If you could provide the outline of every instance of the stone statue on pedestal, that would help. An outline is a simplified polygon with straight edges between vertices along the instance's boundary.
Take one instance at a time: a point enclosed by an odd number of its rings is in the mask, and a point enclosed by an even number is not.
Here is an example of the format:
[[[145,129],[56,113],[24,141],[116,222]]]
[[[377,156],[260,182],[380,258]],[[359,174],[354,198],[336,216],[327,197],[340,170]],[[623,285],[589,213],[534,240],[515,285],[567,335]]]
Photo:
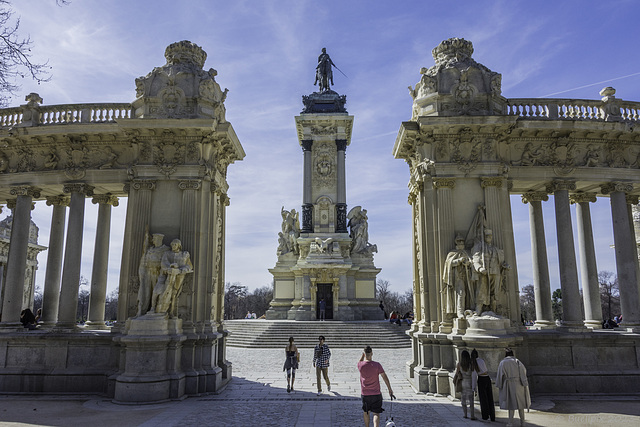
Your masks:
[[[189,252],[182,250],[182,245],[180,239],[174,239],[171,243],[171,251],[167,251],[162,255],[161,266],[162,274],[159,278],[152,295],[152,311],[156,313],[168,313],[174,318],[177,314],[177,306],[176,302],[182,290],[183,283],[186,275],[193,272],[193,266],[191,261]]]
[[[161,273],[161,263],[164,253],[169,251],[169,247],[163,244],[164,235],[159,233],[154,234],[150,236],[147,231],[143,247],[142,255],[139,266],[138,272],[139,278],[138,301],[138,306],[137,317],[146,314],[152,307],[151,300],[156,284]]]
[[[282,231],[279,235],[279,239],[278,255],[287,254],[285,253],[292,252],[297,255],[299,251],[297,240],[300,235],[300,230],[299,213],[294,209],[288,211],[281,207],[281,215],[283,220],[282,225]]]
[[[347,216],[348,222],[348,226],[350,230],[349,234],[352,239],[351,252],[354,253],[366,253],[377,252],[377,246],[369,243],[368,238],[368,222],[367,211],[359,206],[352,208]]]
[[[473,259],[473,270],[472,279],[475,285],[475,311],[479,316],[486,306],[495,313],[497,308],[496,298],[496,294],[500,289],[503,279],[503,271],[511,268],[504,260],[504,251],[493,245],[493,236],[492,229],[484,229],[483,240],[477,241],[472,249]]]
[[[320,92],[325,92],[330,90],[330,85],[333,85],[333,78],[332,67],[334,65],[330,57],[326,52],[326,48],[323,48],[321,54],[318,58],[318,64],[316,68],[316,76],[315,80],[314,85],[319,84]]]
[[[443,310],[443,315],[452,314],[460,318],[464,317],[464,313],[466,309],[472,309],[474,302],[471,279],[472,275],[472,263],[470,255],[465,249],[465,240],[462,236],[458,235],[455,240],[456,248],[448,253],[444,264],[444,268],[442,280],[445,286],[442,291],[444,295]]]

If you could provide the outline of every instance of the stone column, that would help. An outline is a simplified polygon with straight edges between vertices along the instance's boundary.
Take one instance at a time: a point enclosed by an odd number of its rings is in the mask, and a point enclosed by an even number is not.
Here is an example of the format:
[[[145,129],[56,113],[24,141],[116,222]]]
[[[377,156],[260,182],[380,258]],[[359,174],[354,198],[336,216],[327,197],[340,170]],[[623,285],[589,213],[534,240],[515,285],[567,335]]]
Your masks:
[[[85,196],[93,195],[93,187],[83,183],[64,184],[64,193],[70,193],[69,215],[65,248],[59,305],[58,320],[55,328],[70,329],[75,328],[76,324],[77,307],[81,265],[85,202]]]
[[[346,217],[347,213],[346,194],[346,179],[345,156],[347,144],[347,140],[343,139],[336,139],[337,151],[337,164],[336,168],[337,172],[337,192],[336,215],[336,233],[347,233],[347,221]]]
[[[535,297],[536,318],[535,327],[538,329],[546,329],[555,327],[553,316],[549,274],[544,227],[543,212],[541,204],[542,201],[548,201],[548,196],[546,192],[530,192],[522,195],[522,201],[529,204],[529,211],[531,242],[533,277],[533,281]]]
[[[4,283],[4,295],[2,305],[2,318],[0,324],[0,328],[7,329],[21,328],[20,317],[22,306],[28,250],[32,203],[33,198],[40,198],[40,189],[29,186],[10,187],[10,194],[16,196],[16,205],[13,211],[13,220],[7,260],[6,279]]]
[[[55,196],[47,198],[46,204],[53,207],[47,261],[47,265],[43,295],[42,309],[42,320],[44,326],[54,326],[57,320],[62,266],[62,260],[64,244],[64,237],[66,214],[66,210],[69,203],[69,198],[65,196]]]
[[[593,237],[591,216],[589,203],[597,201],[595,193],[575,193],[570,196],[571,203],[575,204],[576,208],[578,239],[578,243],[580,259],[580,272],[585,314],[585,318],[584,323],[586,327],[593,329],[602,329],[602,312],[599,288],[599,284],[594,241]]]
[[[202,180],[180,180],[178,186],[182,192],[182,204],[180,220],[180,238],[183,250],[189,252],[194,266],[198,266],[198,255],[194,250],[196,247],[197,235],[200,231],[198,226],[200,213],[197,201],[197,197],[202,187]],[[177,312],[183,320],[183,330],[186,332],[195,332],[194,316],[195,312],[194,302],[195,288],[195,280],[194,276],[200,273],[196,272],[185,277],[181,295],[176,300],[177,307]],[[180,313],[180,306],[186,306],[187,312]]]
[[[444,317],[442,313],[442,300],[443,296],[442,291],[442,266],[440,261],[445,259],[454,238],[454,220],[453,197],[452,192],[455,185],[455,179],[449,178],[437,178],[433,180],[436,192],[438,211],[438,261],[436,270],[438,274],[438,300],[439,304],[438,311],[440,315],[440,333],[451,333],[452,325],[452,320]]]
[[[582,310],[580,298],[576,260],[569,198],[569,190],[575,190],[575,183],[570,181],[554,181],[550,189],[554,194],[557,239],[559,258],[560,280],[561,284],[563,313],[562,320],[562,327],[578,330],[584,328]]]
[[[110,232],[111,212],[113,206],[118,206],[119,202],[118,198],[109,194],[95,196],[92,200],[92,203],[99,204],[92,273],[89,305],[87,326],[91,329],[105,329],[105,308],[107,285]]]
[[[417,188],[412,188],[409,195],[408,202],[411,206],[412,214],[413,244],[413,268],[414,272],[413,277],[414,307],[413,306],[415,319],[412,329],[416,329],[420,325],[424,325],[425,321],[427,317],[424,312],[424,279],[421,271],[422,261],[420,258],[420,237],[421,230],[419,218],[420,214],[418,207],[418,202],[419,192]]]
[[[424,295],[425,307],[428,304],[428,310],[425,308],[425,315],[428,316],[425,320],[425,329],[421,332],[437,332],[441,318],[440,307],[439,292],[438,287],[441,276],[437,267],[440,262],[437,246],[438,238],[438,220],[435,214],[435,201],[436,197],[434,179],[430,174],[425,174],[422,189],[422,196],[420,202],[421,209],[420,218],[420,222],[422,229],[422,244],[420,247],[423,264],[423,273],[425,278]],[[429,329],[426,328],[426,323],[430,323]]]
[[[313,211],[312,188],[312,150],[313,140],[304,140],[301,142],[303,151],[303,195],[302,218],[302,225],[301,233],[313,233]]]
[[[639,259],[639,263],[636,263],[636,276],[638,280],[638,287],[640,293],[640,260],[638,257],[638,233],[636,229],[634,217],[634,208],[637,208],[640,198],[638,195],[626,195],[627,208],[630,225],[629,224],[630,229],[633,234],[634,248],[634,253],[635,259]]]
[[[633,229],[631,230],[625,193],[632,191],[633,187],[631,184],[617,182],[602,186],[602,192],[610,196],[616,259],[617,275],[619,285],[621,309],[623,318],[622,327],[629,331],[640,331],[640,295],[638,287],[637,268],[637,259],[634,248],[635,242]]]

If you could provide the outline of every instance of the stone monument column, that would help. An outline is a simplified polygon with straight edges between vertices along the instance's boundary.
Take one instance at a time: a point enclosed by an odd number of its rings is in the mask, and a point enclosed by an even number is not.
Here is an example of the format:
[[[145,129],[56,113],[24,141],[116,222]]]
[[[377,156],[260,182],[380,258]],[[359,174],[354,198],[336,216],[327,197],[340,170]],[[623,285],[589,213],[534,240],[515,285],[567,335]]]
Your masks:
[[[546,192],[530,192],[522,195],[522,199],[523,203],[529,204],[529,216],[531,240],[533,280],[535,299],[536,316],[535,327],[538,329],[547,329],[556,327],[553,316],[548,263],[544,225],[543,212],[541,204],[542,201],[548,201],[548,196]]]
[[[2,304],[2,318],[0,324],[0,328],[21,328],[20,317],[22,306],[27,261],[32,204],[33,198],[40,198],[40,189],[29,186],[19,186],[10,188],[10,193],[16,197],[16,205],[13,211],[13,220],[7,262],[6,278],[4,284],[4,296]]]
[[[621,309],[623,318],[623,322],[621,326],[629,331],[635,331],[640,330],[640,296],[638,288],[637,267],[637,259],[633,245],[635,245],[634,233],[630,226],[630,222],[625,194],[634,188],[631,184],[616,182],[602,186],[602,193],[610,195],[616,259],[617,275],[619,285]]]
[[[335,233],[344,233],[348,232],[347,225],[346,182],[345,157],[347,144],[347,139],[336,139],[337,153],[337,163],[336,167],[337,173],[337,191],[336,214],[336,224]]]
[[[66,210],[69,203],[69,198],[61,195],[57,196],[47,197],[46,205],[53,206],[47,261],[47,265],[43,295],[43,301],[42,320],[44,326],[54,326],[57,320],[63,255],[64,243],[64,237],[66,214]]]
[[[436,191],[436,195],[438,202],[438,266],[437,271],[439,272],[438,277],[439,289],[442,289],[441,276],[442,278],[442,260],[445,259],[454,236],[454,215],[452,191],[455,186],[455,179],[449,178],[437,178],[433,180]],[[442,312],[443,305],[442,301],[443,295],[440,291],[438,301],[439,305],[438,310],[440,317],[440,326],[439,330],[442,334],[451,332],[452,324],[451,320],[446,318]]]
[[[561,181],[559,180],[552,183],[549,189],[554,195],[559,263],[561,288],[562,292],[563,307],[562,326],[571,329],[579,329],[584,328],[581,304],[579,292],[578,279],[571,216],[569,197],[569,190],[575,190],[575,183],[570,181]]]
[[[123,325],[128,317],[135,316],[137,309],[137,298],[139,282],[138,275],[138,270],[142,254],[143,243],[146,238],[144,231],[149,224],[151,216],[151,204],[152,194],[156,187],[156,180],[149,180],[135,179],[125,185],[124,189],[128,194],[127,207],[119,285],[117,325]]]
[[[91,329],[105,329],[105,308],[107,285],[110,232],[111,216],[112,206],[118,206],[119,202],[118,198],[109,194],[93,196],[92,203],[99,204],[98,212],[93,265],[91,283],[90,296],[87,326]]]
[[[198,197],[201,194],[202,180],[180,180],[177,187],[182,191],[182,206],[180,220],[180,238],[184,250],[191,252],[194,266],[198,265],[199,254],[194,249],[199,241],[198,234],[205,231],[199,229],[198,219],[200,210],[199,208]],[[200,273],[196,270],[196,274],[188,276],[185,281],[192,281],[192,287],[184,286],[190,291],[184,291],[180,294],[178,307],[182,306],[186,306],[190,316],[186,313],[180,313],[183,320],[183,329],[186,333],[191,332],[195,332],[195,319],[196,309],[194,306],[194,299],[196,291],[196,276]]]
[[[584,323],[586,327],[593,329],[602,329],[602,312],[599,288],[599,284],[594,241],[593,236],[589,202],[596,202],[597,198],[595,193],[575,193],[570,196],[570,200],[576,207],[578,239],[578,243],[580,259],[580,274],[582,282],[583,297],[585,312],[585,318]]]
[[[425,296],[424,295],[424,281],[421,270],[422,262],[420,258],[419,246],[416,241],[413,248],[413,262],[414,278],[413,282],[414,302],[414,322],[411,329],[416,330],[420,324],[424,325],[426,317],[424,311]],[[408,202],[411,206],[412,215],[413,235],[414,240],[418,240],[420,232],[419,220],[420,214],[418,207],[418,203],[419,191],[416,186],[413,186],[410,191]]]
[[[93,195],[93,187],[83,183],[70,183],[64,185],[63,193],[71,193],[70,197],[69,216],[67,228],[67,237],[66,241],[59,304],[58,319],[56,325],[57,328],[75,328],[76,324],[76,320],[81,263],[85,204],[85,197]]]
[[[627,193],[626,197],[627,207],[630,224],[629,226],[631,231],[633,234],[633,240],[637,244],[633,245],[634,249],[634,254],[635,258],[639,260],[636,264],[636,276],[639,282],[639,292],[640,292],[640,258],[638,258],[638,233],[635,226],[634,219],[634,207],[637,208],[640,201],[640,197],[637,195],[628,195]]]
[[[308,139],[300,142],[303,150],[303,194],[302,217],[302,222],[301,233],[313,233],[313,211],[312,188],[312,150],[313,140]]]

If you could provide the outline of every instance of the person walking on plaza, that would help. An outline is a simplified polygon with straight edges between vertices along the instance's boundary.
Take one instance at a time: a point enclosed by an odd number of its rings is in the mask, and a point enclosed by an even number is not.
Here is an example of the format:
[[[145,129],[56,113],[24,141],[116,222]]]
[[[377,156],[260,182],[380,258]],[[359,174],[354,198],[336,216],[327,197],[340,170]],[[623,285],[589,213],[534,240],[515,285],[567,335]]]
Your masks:
[[[329,359],[330,361],[331,353],[327,344],[325,344],[325,336],[319,336],[319,343],[315,346],[313,360],[313,365],[316,369],[317,385],[318,395],[319,397],[322,393],[321,373],[324,378],[327,385],[327,391],[331,391],[330,381],[328,375]]]
[[[499,400],[500,408],[508,410],[509,416],[509,425],[513,425],[514,412],[517,408],[520,419],[520,425],[524,426],[524,409],[530,407],[530,399],[526,369],[519,360],[515,358],[513,350],[507,348],[505,354],[505,358],[500,362],[497,373],[496,383],[499,389]]]
[[[373,353],[371,346],[366,346],[362,355],[357,365],[360,375],[361,392],[363,415],[365,426],[369,427],[371,417],[369,413],[373,413],[373,423],[374,427],[378,427],[380,415],[384,410],[382,407],[382,394],[380,389],[379,376],[381,376],[387,387],[391,400],[395,399],[389,380],[381,364],[372,360]]]
[[[290,393],[293,389],[295,378],[295,373],[298,368],[298,364],[300,359],[300,354],[297,348],[294,343],[294,338],[290,336],[288,345],[285,349],[285,361],[283,371],[286,371],[287,377],[287,392]]]
[[[467,405],[470,407],[470,419],[475,421],[474,399],[475,381],[474,381],[476,374],[472,368],[471,356],[467,350],[463,350],[460,356],[460,360],[456,367],[456,374],[461,375],[462,379],[461,403],[463,410],[464,418],[468,418]]]
[[[326,303],[324,299],[325,298],[321,298],[319,302],[319,312],[320,320],[323,321],[325,320],[326,312]]]
[[[487,420],[495,421],[495,408],[494,404],[491,379],[489,376],[485,361],[479,357],[477,350],[473,349],[471,353],[471,357],[472,369],[477,373],[477,385],[473,384],[472,388],[477,391],[481,409],[482,419]]]

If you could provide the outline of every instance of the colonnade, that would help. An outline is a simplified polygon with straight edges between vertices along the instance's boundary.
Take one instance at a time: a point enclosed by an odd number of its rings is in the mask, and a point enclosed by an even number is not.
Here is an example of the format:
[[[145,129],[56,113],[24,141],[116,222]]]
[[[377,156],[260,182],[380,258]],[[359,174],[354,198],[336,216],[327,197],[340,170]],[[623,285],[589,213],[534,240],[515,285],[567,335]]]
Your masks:
[[[548,194],[553,194],[555,211],[559,266],[563,306],[563,315],[560,328],[577,332],[585,328],[600,329],[603,321],[599,295],[599,285],[590,209],[590,204],[598,200],[595,192],[576,192],[575,182],[567,180],[556,180],[546,185],[546,191],[533,191],[522,194],[522,202],[529,204],[534,294],[535,292],[536,318],[535,327],[539,329],[556,328],[553,316],[542,206],[542,202],[548,201]],[[626,183],[614,182],[602,184],[600,188],[602,194],[609,195],[611,206],[617,272],[624,328],[636,332],[640,327],[640,287],[638,281],[638,261],[631,206],[638,203],[638,196],[628,195],[633,189],[633,185]],[[576,208],[580,277],[579,283],[571,215],[570,204],[575,204]],[[583,290],[584,314],[580,298],[579,284]]]
[[[43,294],[42,317],[43,327],[54,327],[58,329],[73,329],[76,325],[85,211],[85,197],[93,197],[92,202],[98,205],[98,218],[88,320],[87,325],[93,329],[105,328],[104,321],[111,214],[112,206],[118,206],[118,198],[110,194],[93,195],[94,187],[85,183],[70,183],[64,185],[60,195],[46,197],[46,204],[53,207],[50,231],[49,248]],[[10,241],[0,328],[5,329],[23,328],[20,322],[25,274],[32,204],[34,200],[40,198],[41,189],[33,186],[17,186],[10,189],[11,194],[16,196],[11,237]],[[67,206],[69,211],[68,221],[65,221],[67,216]],[[67,230],[65,242],[65,225]]]

